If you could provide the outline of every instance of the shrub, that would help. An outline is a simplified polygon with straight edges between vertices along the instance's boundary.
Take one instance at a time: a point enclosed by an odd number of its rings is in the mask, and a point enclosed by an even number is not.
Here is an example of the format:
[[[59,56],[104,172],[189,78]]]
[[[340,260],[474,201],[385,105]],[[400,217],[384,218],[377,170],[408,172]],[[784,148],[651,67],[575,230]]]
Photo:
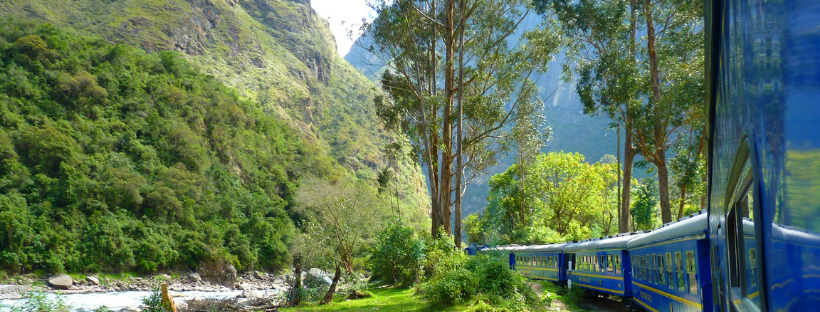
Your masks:
[[[507,299],[514,299],[528,305],[537,303],[538,297],[521,274],[516,271],[510,270],[508,265],[502,258],[486,255],[477,255],[479,256],[470,257],[464,267],[475,274],[480,282],[479,289],[482,293],[500,296]]]
[[[371,256],[368,263],[374,279],[377,279],[387,283],[394,283],[400,286],[407,286],[411,285],[420,278],[422,266],[424,259],[424,242],[416,236],[412,228],[403,224],[399,221],[392,221],[378,236],[375,244],[371,250]]]
[[[149,312],[169,312],[162,306],[162,299],[161,294],[159,288],[155,287],[149,296],[142,299],[143,304],[145,306],[142,311]]]
[[[444,307],[449,306],[463,302],[477,293],[479,282],[475,274],[463,268],[457,268],[447,272],[426,284],[422,288],[424,298],[433,306],[440,306]]]
[[[442,235],[435,239],[427,237],[428,243],[426,243],[427,248],[426,250],[423,269],[425,278],[430,279],[435,276],[443,274],[455,268],[462,266],[467,260],[467,255],[460,250],[456,248],[452,237],[448,235]]]
[[[48,294],[41,292],[28,292],[24,297],[26,301],[22,307],[15,307],[10,310],[13,312],[37,312],[44,311],[67,312],[69,311],[69,307],[59,295],[53,298],[49,298]]]

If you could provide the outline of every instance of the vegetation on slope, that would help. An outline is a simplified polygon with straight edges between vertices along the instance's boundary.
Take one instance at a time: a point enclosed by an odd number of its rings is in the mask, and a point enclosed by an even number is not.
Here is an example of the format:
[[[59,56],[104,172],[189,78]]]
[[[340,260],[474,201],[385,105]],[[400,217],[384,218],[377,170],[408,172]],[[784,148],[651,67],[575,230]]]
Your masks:
[[[89,37],[51,26],[4,22],[0,32],[0,195],[0,268],[15,272],[43,269],[50,271],[129,270],[152,271],[164,268],[195,268],[204,263],[230,262],[238,268],[279,268],[288,260],[288,242],[295,232],[287,211],[299,176],[336,177],[344,172],[316,146],[306,142],[285,123],[267,114],[258,106],[216,80],[199,72],[176,52],[149,53],[123,45],[111,45],[101,38]]]
[[[92,0],[62,1],[22,1],[0,2],[0,16],[14,17],[76,29],[80,32],[100,36],[110,42],[137,46],[149,52],[176,50],[194,66],[236,90],[240,96],[252,99],[267,113],[283,121],[334,161],[360,178],[375,180],[380,170],[392,169],[398,196],[416,215],[424,212],[419,208],[427,205],[426,186],[417,165],[405,157],[392,157],[384,148],[396,140],[395,136],[382,130],[376,118],[373,101],[377,87],[336,55],[334,41],[326,21],[316,15],[306,0],[146,0],[124,1]]]

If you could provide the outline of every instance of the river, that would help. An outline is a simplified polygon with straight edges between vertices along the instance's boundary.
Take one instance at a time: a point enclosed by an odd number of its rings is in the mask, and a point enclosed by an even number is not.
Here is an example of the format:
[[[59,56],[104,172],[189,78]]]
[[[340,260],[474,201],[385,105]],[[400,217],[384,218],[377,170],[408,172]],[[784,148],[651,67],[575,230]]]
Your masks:
[[[149,296],[151,292],[145,291],[127,291],[123,292],[94,293],[61,295],[65,303],[70,306],[70,311],[92,311],[102,306],[114,311],[118,311],[122,309],[138,309],[142,304],[142,299]],[[230,291],[205,292],[197,291],[190,291],[180,292],[170,291],[176,302],[185,301],[192,299],[221,299],[234,298],[241,294],[242,290],[234,290]],[[4,312],[11,311],[11,307],[23,305],[25,299],[19,299],[15,300],[0,300],[0,312]],[[257,290],[256,292],[260,294],[265,294],[266,290]],[[56,295],[50,293],[46,295],[50,298],[55,298]],[[271,289],[268,293],[277,291]]]

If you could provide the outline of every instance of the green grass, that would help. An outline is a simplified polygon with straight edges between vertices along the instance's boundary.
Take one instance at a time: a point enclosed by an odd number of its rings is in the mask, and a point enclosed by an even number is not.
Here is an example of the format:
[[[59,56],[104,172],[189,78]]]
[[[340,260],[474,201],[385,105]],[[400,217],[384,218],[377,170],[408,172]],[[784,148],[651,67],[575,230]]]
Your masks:
[[[549,281],[539,281],[540,286],[544,296],[549,295],[553,300],[553,305],[555,305],[559,302],[563,303],[568,311],[585,311],[579,305],[579,301],[583,298],[573,297],[570,290],[564,287]]]
[[[469,311],[482,310],[477,308],[485,308],[484,312],[493,310],[484,301],[479,298],[474,298],[463,304],[448,308],[442,308],[430,307],[421,296],[415,294],[416,290],[412,288],[407,289],[383,288],[371,290],[372,297],[363,299],[346,301],[345,296],[337,295],[330,304],[322,306],[315,304],[311,304],[295,308],[285,308],[279,310],[285,312],[306,311],[347,311],[351,312],[362,311],[390,311],[403,312],[426,311]]]

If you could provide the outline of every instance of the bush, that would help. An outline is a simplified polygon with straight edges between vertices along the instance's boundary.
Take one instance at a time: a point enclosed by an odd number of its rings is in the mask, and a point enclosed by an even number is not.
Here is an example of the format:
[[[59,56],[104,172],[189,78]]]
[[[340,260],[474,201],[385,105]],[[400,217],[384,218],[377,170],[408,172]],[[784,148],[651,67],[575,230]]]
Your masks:
[[[428,237],[425,238],[428,242],[426,246],[423,270],[425,278],[429,280],[435,276],[443,274],[455,268],[462,266],[467,260],[467,255],[460,250],[456,248],[452,237],[448,235],[441,235],[435,239]]]
[[[449,271],[426,284],[422,288],[424,298],[432,305],[444,307],[449,306],[463,302],[477,293],[479,282],[476,275],[464,268],[458,268]]]
[[[538,298],[523,276],[516,271],[510,270],[508,264],[501,258],[485,255],[477,255],[479,256],[470,257],[465,266],[466,269],[474,273],[481,282],[479,290],[483,293],[497,295],[505,298],[509,298],[516,294],[522,295],[527,303],[532,303],[536,302]]]
[[[422,266],[424,259],[425,243],[416,236],[412,228],[403,224],[399,221],[392,221],[378,236],[375,244],[371,250],[371,256],[368,263],[374,279],[380,280],[387,283],[394,283],[399,286],[407,286],[411,285],[420,278]]]
[[[28,292],[24,297],[26,301],[22,307],[15,307],[10,310],[13,312],[39,312],[44,311],[67,312],[69,311],[69,306],[64,302],[63,298],[58,295],[54,298],[50,298],[46,293],[40,292]]]
[[[168,312],[162,305],[162,299],[161,294],[159,288],[155,287],[149,296],[142,299],[143,304],[145,306],[142,311],[149,312]]]

